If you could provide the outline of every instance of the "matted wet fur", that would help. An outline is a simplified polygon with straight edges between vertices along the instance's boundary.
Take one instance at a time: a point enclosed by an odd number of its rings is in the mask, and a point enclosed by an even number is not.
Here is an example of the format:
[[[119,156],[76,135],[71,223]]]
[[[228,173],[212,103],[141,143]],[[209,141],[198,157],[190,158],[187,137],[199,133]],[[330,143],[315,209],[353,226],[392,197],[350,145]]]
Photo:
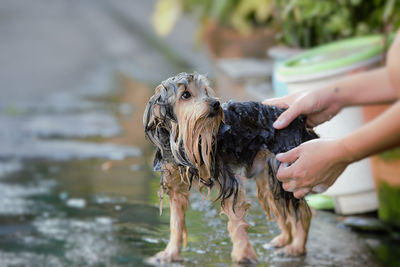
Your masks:
[[[259,200],[271,220],[273,215],[282,232],[270,242],[275,247],[281,247],[284,254],[296,256],[304,254],[311,217],[311,212],[305,200],[295,198],[292,193],[284,191],[276,176],[279,163],[275,158],[276,153],[288,151],[304,142],[318,137],[314,132],[306,128],[305,117],[298,117],[284,130],[276,130],[271,125],[284,110],[271,106],[267,106],[257,102],[229,102],[221,105],[204,75],[181,73],[164,81],[156,88],[155,93],[150,99],[145,110],[143,120],[146,135],[157,148],[154,163],[154,170],[161,171],[160,190],[160,212],[162,208],[162,199],[165,192],[169,195],[171,212],[170,233],[170,240],[165,250],[157,254],[152,260],[160,262],[180,261],[179,254],[183,238],[185,246],[187,239],[187,234],[185,222],[185,212],[189,202],[189,191],[196,180],[200,188],[217,186],[219,190],[218,198],[221,202],[221,212],[229,217],[228,229],[233,243],[232,258],[234,262],[257,262],[257,257],[248,239],[247,232],[249,227],[244,218],[249,205],[246,201],[245,191],[236,173],[245,170],[245,177],[256,179]]]

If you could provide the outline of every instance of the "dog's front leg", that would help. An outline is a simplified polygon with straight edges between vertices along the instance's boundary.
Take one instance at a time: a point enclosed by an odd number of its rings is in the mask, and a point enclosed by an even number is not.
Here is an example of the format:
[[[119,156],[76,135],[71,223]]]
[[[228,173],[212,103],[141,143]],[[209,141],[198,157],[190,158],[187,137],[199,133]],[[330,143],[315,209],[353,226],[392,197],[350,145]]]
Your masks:
[[[163,178],[164,182],[164,186],[169,196],[170,210],[170,239],[166,249],[158,253],[155,257],[158,262],[164,263],[168,263],[182,260],[179,256],[180,250],[182,243],[182,239],[184,239],[184,247],[187,241],[187,233],[185,221],[185,213],[189,203],[189,185],[182,181],[178,167],[174,165],[166,164],[164,168]]]
[[[237,202],[235,206],[233,212],[233,207],[234,197],[232,196],[228,199],[226,199],[221,212],[227,215],[229,219],[228,225],[228,229],[233,245],[231,256],[233,261],[239,263],[257,263],[257,257],[249,241],[247,232],[249,228],[249,226],[245,219],[246,212],[250,205],[246,201],[244,188],[240,185],[237,197]]]

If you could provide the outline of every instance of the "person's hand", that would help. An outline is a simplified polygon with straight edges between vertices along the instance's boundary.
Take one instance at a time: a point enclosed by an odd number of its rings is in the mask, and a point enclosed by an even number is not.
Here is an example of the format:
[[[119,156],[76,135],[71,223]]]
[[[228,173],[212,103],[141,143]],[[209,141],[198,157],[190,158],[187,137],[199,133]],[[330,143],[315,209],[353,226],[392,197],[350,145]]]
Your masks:
[[[276,106],[280,108],[286,108],[287,110],[283,112],[273,125],[277,129],[282,129],[286,127],[299,115],[307,115],[307,125],[310,127],[314,127],[324,122],[329,120],[339,112],[341,108],[341,106],[335,98],[338,89],[321,89],[321,90],[302,92],[297,93],[283,97],[267,99],[262,102],[263,104]]]
[[[334,183],[338,177],[345,169],[351,161],[347,156],[345,148],[337,140],[331,140],[315,139],[304,143],[288,152],[277,154],[276,159],[281,162],[280,166],[277,173],[277,177],[283,184],[284,190],[292,192],[296,198],[301,198],[310,192],[314,192],[321,193]]]

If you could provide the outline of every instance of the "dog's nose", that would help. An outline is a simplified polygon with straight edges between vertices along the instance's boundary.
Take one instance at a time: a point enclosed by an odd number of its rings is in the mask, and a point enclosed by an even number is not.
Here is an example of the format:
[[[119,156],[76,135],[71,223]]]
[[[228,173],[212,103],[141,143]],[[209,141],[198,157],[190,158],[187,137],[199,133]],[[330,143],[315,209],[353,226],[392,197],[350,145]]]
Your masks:
[[[218,110],[220,106],[220,105],[219,101],[213,101],[215,102],[211,103],[211,107],[215,110]]]

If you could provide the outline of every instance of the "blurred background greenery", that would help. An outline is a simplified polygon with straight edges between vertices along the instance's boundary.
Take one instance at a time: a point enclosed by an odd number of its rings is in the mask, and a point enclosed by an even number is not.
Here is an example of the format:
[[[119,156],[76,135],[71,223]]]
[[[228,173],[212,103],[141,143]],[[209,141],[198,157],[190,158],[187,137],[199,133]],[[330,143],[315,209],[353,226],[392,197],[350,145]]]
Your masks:
[[[255,30],[263,29],[274,32],[275,39],[278,43],[297,48],[308,48],[327,43],[347,37],[378,33],[387,33],[400,26],[400,1],[396,0],[326,0],[322,1],[304,0],[172,0],[158,0],[153,16],[153,24],[158,34],[166,35],[171,31],[181,14],[186,13],[195,14],[201,25],[198,32],[198,37],[204,36],[204,32],[209,22],[213,21],[221,26],[230,28],[242,35],[251,35]]]

